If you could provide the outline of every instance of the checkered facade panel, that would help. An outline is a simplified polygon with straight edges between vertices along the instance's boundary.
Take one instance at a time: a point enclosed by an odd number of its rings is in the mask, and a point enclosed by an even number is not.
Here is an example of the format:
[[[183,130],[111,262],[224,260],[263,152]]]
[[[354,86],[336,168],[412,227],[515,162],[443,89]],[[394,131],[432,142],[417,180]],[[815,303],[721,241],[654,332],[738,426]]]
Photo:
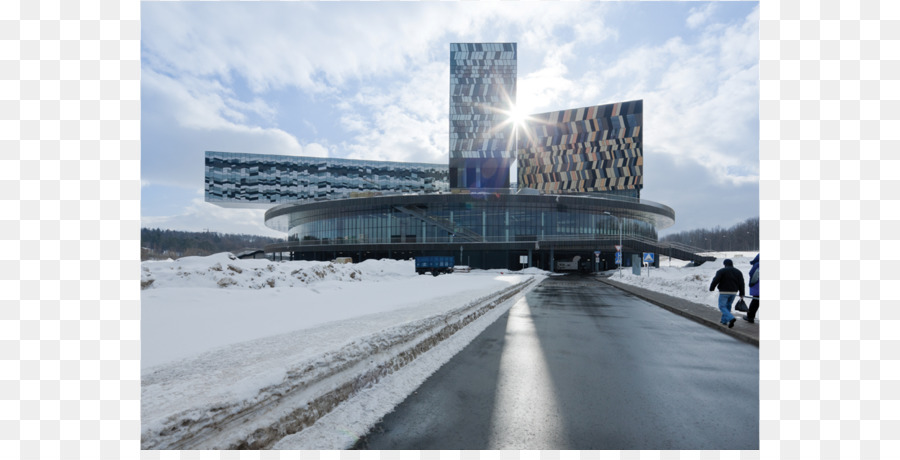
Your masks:
[[[254,207],[267,208],[273,205],[286,202],[347,198],[388,193],[431,193],[449,190],[447,165],[437,164],[389,162],[326,158],[207,151],[205,155],[205,201],[227,207]]]
[[[608,192],[639,197],[643,182],[642,127],[643,100],[624,102],[550,112],[530,116],[520,136],[520,147],[518,151],[518,187],[531,188],[549,192]]]

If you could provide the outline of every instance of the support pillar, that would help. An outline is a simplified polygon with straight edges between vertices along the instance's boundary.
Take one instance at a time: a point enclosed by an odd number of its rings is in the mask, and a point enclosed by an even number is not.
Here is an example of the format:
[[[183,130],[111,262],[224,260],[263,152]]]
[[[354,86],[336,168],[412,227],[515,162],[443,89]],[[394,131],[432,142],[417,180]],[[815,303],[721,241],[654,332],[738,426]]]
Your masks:
[[[549,271],[551,272],[555,272],[555,265],[554,252],[554,248],[550,248],[550,264]]]

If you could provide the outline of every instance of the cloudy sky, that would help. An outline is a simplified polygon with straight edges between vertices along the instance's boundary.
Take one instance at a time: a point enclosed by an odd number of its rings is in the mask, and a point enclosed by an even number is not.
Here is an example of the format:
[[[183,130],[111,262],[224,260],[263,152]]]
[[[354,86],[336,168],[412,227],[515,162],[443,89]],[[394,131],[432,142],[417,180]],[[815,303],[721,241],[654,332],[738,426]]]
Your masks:
[[[727,227],[759,214],[758,2],[465,2],[457,3],[311,2],[142,2],[142,226],[149,227],[284,236],[263,226],[263,210],[225,209],[203,201],[203,157],[206,150],[417,162],[448,162],[449,44],[453,42],[518,42],[518,104],[522,112],[536,113],[637,99],[644,100],[644,199],[666,204],[676,211],[676,225],[660,231],[662,235],[696,228]]]

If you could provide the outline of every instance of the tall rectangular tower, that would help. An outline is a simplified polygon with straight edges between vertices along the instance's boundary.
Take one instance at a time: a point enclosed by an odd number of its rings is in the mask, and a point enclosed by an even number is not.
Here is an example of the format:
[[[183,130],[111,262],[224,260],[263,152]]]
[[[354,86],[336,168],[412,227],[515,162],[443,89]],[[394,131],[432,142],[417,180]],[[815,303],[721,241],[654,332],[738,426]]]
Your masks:
[[[513,125],[509,119],[509,114],[516,101],[517,43],[451,43],[450,47],[449,180],[451,189],[479,189],[508,188],[510,184],[509,170],[514,153]]]

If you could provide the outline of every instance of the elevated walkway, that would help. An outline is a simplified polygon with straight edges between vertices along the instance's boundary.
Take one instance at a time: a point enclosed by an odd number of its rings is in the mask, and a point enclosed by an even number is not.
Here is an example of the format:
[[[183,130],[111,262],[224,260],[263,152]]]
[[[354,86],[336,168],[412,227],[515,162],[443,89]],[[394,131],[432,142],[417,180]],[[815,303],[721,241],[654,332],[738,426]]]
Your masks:
[[[657,259],[662,255],[681,260],[687,260],[698,266],[704,263],[716,260],[717,258],[700,254],[707,251],[706,250],[678,243],[662,242],[652,240],[638,237],[630,237],[623,240],[623,244],[626,250],[630,250],[634,252],[652,252],[657,254]]]

